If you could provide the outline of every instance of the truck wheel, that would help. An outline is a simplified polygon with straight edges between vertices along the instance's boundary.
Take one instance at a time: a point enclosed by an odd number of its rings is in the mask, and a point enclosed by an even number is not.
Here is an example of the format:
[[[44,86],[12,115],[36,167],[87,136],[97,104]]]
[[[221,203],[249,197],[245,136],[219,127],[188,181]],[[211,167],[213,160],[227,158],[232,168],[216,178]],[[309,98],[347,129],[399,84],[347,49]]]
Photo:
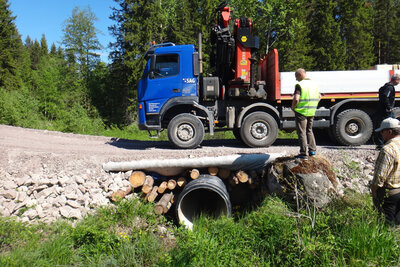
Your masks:
[[[276,139],[278,135],[278,126],[274,118],[270,115],[264,112],[255,112],[250,114],[244,118],[240,133],[242,139],[244,143],[250,147],[266,147],[271,145]]]
[[[340,144],[345,145],[351,145],[355,146],[364,144],[370,139],[373,129],[372,121],[368,114],[361,110],[355,109],[350,109],[342,112],[338,115],[335,121],[334,127],[334,131],[336,139]]]
[[[194,115],[185,113],[186,114],[181,114],[176,116],[172,119],[168,125],[168,129],[167,129],[169,141],[179,148],[186,149],[195,148],[200,145],[203,140],[205,132],[204,127],[201,121],[196,117]]]

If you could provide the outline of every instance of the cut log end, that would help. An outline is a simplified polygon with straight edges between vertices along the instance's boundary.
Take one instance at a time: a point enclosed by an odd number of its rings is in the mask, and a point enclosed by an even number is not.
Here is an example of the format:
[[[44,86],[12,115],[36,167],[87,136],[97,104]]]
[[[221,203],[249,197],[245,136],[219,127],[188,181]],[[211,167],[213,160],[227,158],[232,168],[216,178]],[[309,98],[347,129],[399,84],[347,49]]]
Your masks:
[[[154,180],[152,176],[147,175],[145,179],[145,181],[142,187],[142,192],[146,194],[147,194],[152,190],[154,182]]]
[[[164,194],[155,206],[154,209],[155,213],[159,215],[164,214],[162,213],[167,213],[169,209],[172,205],[171,201],[173,198],[173,194],[171,193],[167,193],[169,194]]]
[[[180,177],[179,179],[178,177],[177,183],[178,187],[184,187],[187,183],[186,179],[184,177]]]
[[[192,169],[190,172],[190,178],[193,179],[197,179],[200,175],[200,174],[199,170],[195,169]]]
[[[156,198],[158,195],[158,186],[154,186],[150,193],[146,196],[148,197],[146,197],[148,202],[153,202]]]
[[[134,171],[130,176],[129,181],[131,185],[133,188],[137,188],[143,185],[145,181],[146,175],[144,172],[140,171]]]
[[[208,173],[211,175],[215,176],[217,175],[219,171],[218,167],[208,167]]]
[[[169,181],[168,179],[167,186],[169,190],[171,190],[175,189],[175,188],[177,184],[176,180],[172,179],[170,179]]]
[[[244,183],[248,182],[249,178],[248,174],[246,172],[242,171],[238,171],[235,176],[236,176],[238,180],[242,183]]]

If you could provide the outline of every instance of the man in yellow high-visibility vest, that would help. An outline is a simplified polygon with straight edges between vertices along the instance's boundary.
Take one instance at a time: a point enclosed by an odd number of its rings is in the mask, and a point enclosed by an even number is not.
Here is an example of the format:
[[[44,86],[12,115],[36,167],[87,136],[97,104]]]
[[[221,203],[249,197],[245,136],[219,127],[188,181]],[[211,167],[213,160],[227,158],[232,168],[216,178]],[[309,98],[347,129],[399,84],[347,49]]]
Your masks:
[[[318,85],[312,81],[308,78],[304,69],[300,68],[295,72],[295,77],[298,82],[295,86],[295,90],[293,99],[292,104],[292,108],[295,112],[296,128],[299,140],[300,148],[300,154],[297,156],[300,158],[307,158],[307,156],[314,156],[316,152],[316,144],[312,129],[313,122],[315,113],[320,99],[320,94]]]

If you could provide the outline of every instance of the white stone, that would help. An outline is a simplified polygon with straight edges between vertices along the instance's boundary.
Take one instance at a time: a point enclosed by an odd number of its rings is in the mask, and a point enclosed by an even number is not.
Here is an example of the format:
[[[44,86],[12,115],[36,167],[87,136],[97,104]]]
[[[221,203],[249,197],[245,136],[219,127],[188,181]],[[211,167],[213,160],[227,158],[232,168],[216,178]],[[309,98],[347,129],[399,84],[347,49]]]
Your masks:
[[[4,198],[8,199],[10,199],[14,200],[16,198],[17,194],[16,190],[4,190],[0,192],[0,196],[1,194]]]
[[[57,197],[56,198],[54,204],[55,206],[60,207],[65,205],[67,201],[67,200],[66,196],[62,195],[61,195]]]
[[[28,192],[28,190],[29,190],[27,186],[23,185],[23,186],[18,187],[18,191],[23,192]]]
[[[84,184],[85,182],[85,180],[81,177],[77,176],[76,178],[75,176],[75,182],[78,184]]]
[[[45,216],[45,214],[41,205],[37,205],[35,208],[36,212],[37,212],[37,216],[40,218],[46,217]]]
[[[27,198],[28,196],[26,192],[22,191],[18,192],[17,195],[16,200],[20,202],[24,202]]]
[[[4,189],[8,190],[12,190],[10,189],[15,190],[17,188],[17,184],[13,181],[9,180],[8,181],[4,181],[2,185]]]
[[[35,219],[38,215],[37,211],[34,209],[29,209],[23,213],[23,216],[25,216],[29,218],[31,220]]]
[[[73,208],[78,208],[82,206],[76,201],[70,200],[69,200],[65,203],[68,205],[72,207]]]
[[[5,214],[10,214],[5,216],[8,216],[14,212],[15,208],[18,205],[16,204],[12,201],[7,201],[3,203],[4,210],[6,211]]]
[[[63,217],[68,218],[74,218],[78,219],[82,218],[82,214],[81,213],[78,209],[74,209],[69,206],[65,206],[60,208],[60,213]]]

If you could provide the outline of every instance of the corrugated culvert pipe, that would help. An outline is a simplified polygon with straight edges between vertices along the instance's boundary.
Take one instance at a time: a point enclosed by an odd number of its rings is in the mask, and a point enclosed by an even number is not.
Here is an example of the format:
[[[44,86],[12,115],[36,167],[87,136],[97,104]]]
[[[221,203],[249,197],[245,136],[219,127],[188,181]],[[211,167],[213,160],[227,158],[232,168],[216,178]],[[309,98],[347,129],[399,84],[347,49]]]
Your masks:
[[[198,179],[192,181],[187,184],[179,195],[176,205],[176,211],[177,217],[180,223],[184,224],[187,228],[192,229],[193,225],[193,220],[201,214],[216,218],[222,215],[231,216],[231,204],[227,190],[225,185],[221,179],[215,176],[207,175],[200,175]]]

